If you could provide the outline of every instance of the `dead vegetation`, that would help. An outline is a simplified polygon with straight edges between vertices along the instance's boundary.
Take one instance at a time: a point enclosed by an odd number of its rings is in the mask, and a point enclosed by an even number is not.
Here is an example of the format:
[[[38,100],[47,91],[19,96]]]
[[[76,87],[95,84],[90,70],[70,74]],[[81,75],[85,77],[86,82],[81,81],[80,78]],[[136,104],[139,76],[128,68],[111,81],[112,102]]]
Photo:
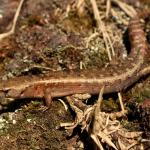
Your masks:
[[[116,150],[127,150],[131,149],[133,150],[140,149],[144,149],[144,147],[142,143],[144,140],[142,137],[142,132],[132,131],[129,130],[123,127],[121,123],[118,118],[121,118],[125,116],[125,112],[127,115],[127,111],[123,112],[124,111],[112,113],[106,113],[101,111],[101,105],[103,97],[103,92],[104,88],[102,88],[100,92],[99,98],[97,102],[93,105],[88,107],[84,105],[76,99],[74,99],[71,97],[67,97],[67,101],[76,114],[75,122],[73,123],[61,123],[60,126],[66,128],[67,130],[71,129],[73,130],[79,125],[80,125],[81,131],[82,133],[85,129],[91,138],[92,138],[96,145],[95,148],[98,147],[98,149],[102,150],[106,149],[103,146],[105,142],[107,146],[108,147],[106,148],[111,147]],[[75,104],[74,100],[75,101],[77,102]]]

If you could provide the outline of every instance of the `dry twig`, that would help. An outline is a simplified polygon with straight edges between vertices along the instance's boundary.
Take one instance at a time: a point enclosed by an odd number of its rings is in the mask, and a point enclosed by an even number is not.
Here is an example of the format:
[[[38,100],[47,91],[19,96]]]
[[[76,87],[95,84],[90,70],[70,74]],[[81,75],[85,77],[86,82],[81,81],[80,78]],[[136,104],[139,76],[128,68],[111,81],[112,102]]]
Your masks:
[[[114,51],[111,40],[105,28],[104,24],[101,19],[100,17],[98,8],[95,0],[90,0],[90,1],[92,5],[94,15],[95,19],[97,22],[98,28],[102,33],[104,40],[106,48],[108,55],[109,60],[112,60],[111,53],[112,52],[113,57],[115,55],[114,52]],[[111,52],[110,53],[109,46],[111,48]]]
[[[110,13],[111,7],[111,1],[109,0],[107,0],[106,5],[106,18],[108,18]]]
[[[19,16],[22,5],[24,1],[25,0],[21,0],[15,14],[13,21],[12,26],[10,30],[11,31],[9,31],[5,33],[0,34],[0,41],[5,38],[13,34],[14,34],[16,26],[17,21]]]
[[[131,6],[125,3],[120,1],[121,0],[111,0],[111,1],[119,6],[128,16],[132,18],[133,17],[137,14],[134,8]]]

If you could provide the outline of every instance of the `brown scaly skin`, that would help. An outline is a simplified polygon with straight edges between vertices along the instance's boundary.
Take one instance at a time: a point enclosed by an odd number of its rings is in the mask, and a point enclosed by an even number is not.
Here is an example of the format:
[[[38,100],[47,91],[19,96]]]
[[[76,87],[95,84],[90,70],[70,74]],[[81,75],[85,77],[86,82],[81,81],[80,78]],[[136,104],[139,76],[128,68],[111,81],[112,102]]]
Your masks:
[[[127,59],[119,62],[115,65],[111,66],[111,65],[105,68],[99,70],[74,72],[67,73],[69,72],[53,72],[48,75],[41,77],[22,77],[0,82],[0,90],[4,95],[7,98],[21,99],[22,98],[45,98],[47,106],[49,106],[51,102],[51,98],[55,97],[59,97],[73,94],[78,93],[86,93],[97,94],[103,86],[105,86],[104,93],[108,93],[121,91],[125,89],[129,86],[136,82],[140,77],[150,72],[150,68],[149,67],[142,69],[147,46],[145,35],[138,17],[134,17],[136,18],[131,19],[129,26],[129,34],[131,45],[131,53]]]

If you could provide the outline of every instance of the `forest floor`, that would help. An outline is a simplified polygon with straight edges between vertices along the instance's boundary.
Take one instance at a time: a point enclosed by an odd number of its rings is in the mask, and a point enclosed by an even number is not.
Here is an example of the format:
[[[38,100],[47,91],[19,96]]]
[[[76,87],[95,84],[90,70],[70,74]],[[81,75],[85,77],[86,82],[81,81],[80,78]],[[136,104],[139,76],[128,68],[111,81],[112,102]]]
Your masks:
[[[21,8],[14,33],[0,41],[0,80],[6,80],[12,78],[16,78],[20,76],[27,76],[45,74],[51,71],[56,71],[88,69],[88,70],[101,68],[106,66],[112,57],[112,64],[115,59],[121,58],[129,52],[127,30],[129,21],[134,11],[141,12],[150,9],[150,2],[137,0],[126,0],[122,1],[121,5],[113,0],[109,6],[109,0],[97,0],[97,4],[101,21],[105,25],[101,29],[94,17],[95,13],[91,1],[77,0],[26,0]],[[54,98],[50,108],[45,110],[43,101],[38,99],[17,100],[3,110],[0,115],[0,149],[3,150],[63,150],[97,149],[95,143],[86,131],[81,132],[80,124],[78,124],[74,130],[68,130],[60,127],[60,123],[74,122],[75,118],[75,113],[71,110],[66,110],[62,102],[58,98]],[[148,121],[150,129],[150,112],[145,124],[143,124],[144,119],[141,118],[139,104],[146,100],[150,100],[150,77],[145,77],[122,93],[124,107],[128,110],[128,114],[119,119],[121,126],[129,131],[135,132],[142,132],[140,139],[146,139],[146,142],[140,142],[143,140],[136,139],[137,143],[131,149],[137,149],[137,145],[144,149],[150,148],[150,141],[149,131],[143,127]],[[0,34],[4,33],[10,30],[12,26],[12,21],[18,7],[20,0],[1,0],[0,11]],[[103,96],[102,111],[108,114],[114,112],[120,112],[120,107],[117,93]],[[149,44],[150,42],[150,17],[145,22],[144,27]],[[113,146],[104,141],[99,138],[102,144],[104,149],[111,150]],[[119,139],[114,139],[110,142],[115,143],[118,150],[124,150],[124,144],[116,144]],[[91,96],[90,101],[95,102],[98,98],[98,96]],[[106,41],[103,39],[106,35]],[[125,7],[122,10],[121,6]],[[108,49],[111,53],[107,52]],[[113,54],[113,49],[115,56]]]

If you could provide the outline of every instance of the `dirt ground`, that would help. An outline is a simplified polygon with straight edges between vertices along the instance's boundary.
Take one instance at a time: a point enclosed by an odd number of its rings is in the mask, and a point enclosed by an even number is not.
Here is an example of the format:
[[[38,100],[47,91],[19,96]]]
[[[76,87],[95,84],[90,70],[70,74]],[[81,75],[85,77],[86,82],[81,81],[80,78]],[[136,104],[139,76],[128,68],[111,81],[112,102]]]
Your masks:
[[[14,34],[0,41],[0,79],[3,80],[20,76],[29,76],[33,75],[46,74],[51,71],[66,70],[77,69],[89,69],[93,68],[97,69],[103,67],[109,63],[109,59],[106,50],[102,33],[96,34],[92,37],[92,33],[98,33],[97,24],[93,15],[92,7],[89,1],[86,1],[86,5],[83,10],[77,8],[75,0],[25,0],[21,9]],[[59,149],[63,150],[84,149],[90,150],[95,149],[92,139],[88,136],[86,132],[81,133],[79,127],[73,131],[60,128],[60,123],[69,122],[74,122],[75,114],[70,110],[66,111],[62,103],[56,98],[52,102],[50,109],[46,109],[42,100],[37,99],[17,100],[13,103],[11,105],[5,106],[5,110],[2,110],[0,116],[0,150],[55,150]],[[150,136],[147,136],[148,129],[143,128],[141,117],[138,108],[139,103],[150,99],[150,77],[145,77],[128,89],[122,93],[125,108],[129,110],[129,114],[121,120],[123,126],[131,130],[144,132],[143,137],[150,140]],[[126,44],[128,41],[126,34],[127,29],[130,18],[125,12],[116,5],[112,4],[111,6],[116,14],[113,16],[110,14],[107,19],[105,16],[106,10],[106,1],[97,0],[97,4],[103,21],[112,41],[117,58],[121,58],[122,54],[126,54],[129,50]],[[0,33],[8,32],[11,27],[14,15],[20,1],[18,0],[0,0]],[[118,94],[114,93],[109,95],[104,96],[104,101],[101,109],[106,112],[112,112],[120,110],[117,95]],[[137,0],[123,0],[128,4],[138,11],[143,11],[150,8],[150,2]],[[150,18],[148,18],[144,25],[148,41],[150,43]],[[97,95],[90,98],[92,103],[98,99]],[[150,144],[146,142],[145,144],[145,148],[150,149]],[[113,149],[106,146],[106,149]],[[145,121],[150,123],[150,119]],[[117,59],[113,58],[112,62]]]

